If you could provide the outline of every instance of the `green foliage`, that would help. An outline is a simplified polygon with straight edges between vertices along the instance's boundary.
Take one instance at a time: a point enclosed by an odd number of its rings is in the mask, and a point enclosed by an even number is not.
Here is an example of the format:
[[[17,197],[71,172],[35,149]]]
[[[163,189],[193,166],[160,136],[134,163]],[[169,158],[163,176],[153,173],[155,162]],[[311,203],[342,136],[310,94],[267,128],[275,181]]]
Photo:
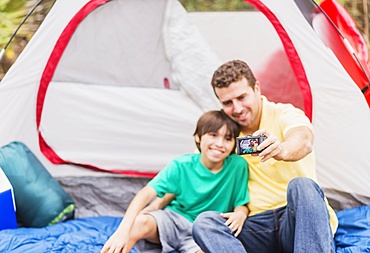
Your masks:
[[[251,5],[247,3],[242,0],[180,0],[180,1],[186,10],[190,12],[193,11],[233,11],[250,10],[254,8]]]
[[[179,0],[188,12],[197,11],[233,11],[254,10],[254,7],[247,3],[243,0]],[[370,0],[337,0],[347,11],[354,20],[358,29],[363,35],[368,44],[369,49],[370,47],[370,15],[369,11],[370,9]],[[324,0],[313,0],[319,4]],[[278,1],[283,1],[281,0],[275,0]]]
[[[344,2],[348,2],[348,0],[338,0],[338,1],[342,6],[346,3]]]
[[[7,12],[5,13],[15,12],[21,10],[24,6],[27,1],[25,0],[16,0],[18,1],[10,0],[0,0],[0,8],[1,12]]]
[[[7,48],[5,54],[0,63],[0,81],[4,74],[16,59],[25,46],[31,38],[53,4],[55,0],[43,0],[40,5],[36,8],[32,14],[21,27]],[[4,48],[27,14],[38,2],[38,0],[0,0],[0,49]]]
[[[7,42],[12,34],[15,30],[24,17],[26,15],[27,11],[24,7],[27,1],[25,0],[16,0],[18,1],[10,0],[0,0],[0,30],[2,31],[0,34],[0,46],[4,47]]]
[[[8,48],[4,57],[0,63],[0,79],[14,61],[20,52],[30,39],[53,4],[55,0],[43,0],[42,2],[18,32],[16,36]],[[31,8],[35,5],[38,0],[0,0],[0,49],[4,47],[25,16]],[[242,0],[179,0],[187,11],[233,11],[254,10],[254,7]],[[368,1],[362,0],[336,0],[348,11],[355,21],[357,26],[369,43],[369,33],[370,35],[369,21],[370,17],[368,11],[370,8]],[[318,3],[322,2],[324,0],[314,0]],[[368,6],[365,10],[364,6],[364,1]],[[282,0],[274,0],[277,1],[284,1]]]

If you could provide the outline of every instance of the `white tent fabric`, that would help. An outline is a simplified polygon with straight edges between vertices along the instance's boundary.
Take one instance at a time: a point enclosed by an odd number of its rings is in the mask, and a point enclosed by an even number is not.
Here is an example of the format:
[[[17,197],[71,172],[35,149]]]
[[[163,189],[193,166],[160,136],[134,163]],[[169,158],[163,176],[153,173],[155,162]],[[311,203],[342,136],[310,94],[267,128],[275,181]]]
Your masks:
[[[0,83],[0,145],[5,145],[12,141],[22,141],[31,149],[55,177],[77,176],[103,176],[108,174],[87,169],[73,164],[83,164],[112,172],[156,173],[175,155],[193,151],[195,147],[192,136],[196,121],[202,112],[219,107],[209,83],[214,70],[224,61],[239,58],[249,63],[258,77],[268,73],[277,73],[282,67],[279,63],[266,69],[266,63],[277,51],[286,49],[286,39],[280,40],[271,22],[281,27],[280,33],[289,38],[299,59],[287,58],[293,67],[302,65],[304,72],[300,78],[308,81],[313,105],[306,112],[311,110],[315,133],[315,149],[319,182],[323,188],[370,198],[367,185],[370,180],[369,150],[370,134],[370,112],[362,93],[329,48],[325,46],[305,19],[294,1],[250,0],[262,13],[187,13],[176,0],[120,0],[104,1],[80,22],[63,52],[55,51],[55,46],[64,43],[59,38],[74,16],[95,0],[58,0],[39,29],[18,59]],[[36,123],[36,103],[40,82],[45,76],[45,68],[50,66],[50,60],[59,52],[61,56],[46,92],[39,129]],[[63,161],[74,163],[57,165],[50,162],[40,150],[38,133]],[[262,87],[274,84],[262,81]],[[279,80],[275,81],[283,84],[286,79]]]
[[[173,157],[185,152],[192,152],[195,148],[192,136],[196,122],[202,111],[220,107],[208,83],[214,69],[220,64],[220,60],[208,47],[193,24],[187,19],[186,12],[178,2],[173,0],[160,2],[146,1],[111,1],[98,8],[79,25],[64,52],[55,71],[52,81],[49,85],[39,130],[45,140],[63,160],[81,164],[86,164],[106,170],[119,170],[156,173]],[[13,126],[7,125],[0,130],[15,133],[0,140],[3,145],[15,139],[23,141],[38,153],[37,134],[35,127],[34,110],[36,94],[43,70],[58,38],[72,17],[67,13],[59,11],[65,9],[79,11],[87,1],[56,1],[52,10],[34,37],[17,62],[27,62],[19,68],[30,66],[36,68],[25,78],[11,74],[19,71],[16,63],[3,80],[1,85],[3,90],[11,89],[18,94],[24,92],[30,98],[17,100],[16,104],[27,111],[13,114],[15,107],[4,112],[11,118],[7,122],[28,118],[16,133]],[[50,170],[57,175],[76,174],[72,171],[49,165]],[[171,89],[163,89],[163,78],[168,78]],[[2,92],[3,97],[14,97],[14,95]],[[116,25],[123,14],[125,18],[120,25]],[[24,55],[31,60],[22,61]],[[24,84],[19,88],[13,83]],[[18,135],[25,135],[24,139],[19,139]],[[24,86],[31,90],[25,90]]]
[[[322,187],[340,190],[346,192],[359,194],[365,196],[370,196],[367,185],[369,181],[370,171],[369,145],[370,137],[370,111],[365,99],[358,87],[350,77],[332,52],[321,41],[309,25],[300,12],[294,1],[285,1],[284,5],[272,0],[263,1],[268,8],[273,11],[289,35],[299,55],[305,70],[312,91],[313,105],[313,122],[315,133],[315,148],[318,177]]]

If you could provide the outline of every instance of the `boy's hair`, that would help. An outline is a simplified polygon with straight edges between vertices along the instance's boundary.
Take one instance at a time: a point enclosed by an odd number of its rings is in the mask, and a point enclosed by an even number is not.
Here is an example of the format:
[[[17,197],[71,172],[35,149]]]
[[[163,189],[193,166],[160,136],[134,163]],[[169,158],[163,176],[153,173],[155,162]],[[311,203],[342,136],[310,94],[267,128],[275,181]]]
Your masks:
[[[213,89],[218,88],[226,88],[232,83],[239,81],[244,77],[248,82],[249,85],[254,89],[255,84],[256,80],[251,69],[245,62],[238,60],[234,60],[226,63],[220,66],[214,73],[211,83]]]
[[[199,119],[197,123],[196,129],[193,136],[197,135],[200,139],[205,133],[212,133],[216,132],[225,125],[227,129],[227,133],[231,138],[235,138],[239,136],[240,130],[239,125],[226,115],[223,110],[215,110],[209,111],[204,113]],[[196,142],[196,145],[199,151],[201,151],[200,147],[200,143]],[[232,153],[235,153],[236,143],[235,142]]]

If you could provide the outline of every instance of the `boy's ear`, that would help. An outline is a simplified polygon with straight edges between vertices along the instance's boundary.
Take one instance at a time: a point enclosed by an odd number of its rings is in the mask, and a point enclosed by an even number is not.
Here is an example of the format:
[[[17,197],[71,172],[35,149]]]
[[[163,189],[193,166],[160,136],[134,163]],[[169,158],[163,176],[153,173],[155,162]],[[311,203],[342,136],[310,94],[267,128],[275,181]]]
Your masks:
[[[200,143],[200,137],[196,134],[195,136],[194,134],[195,141],[196,143]]]

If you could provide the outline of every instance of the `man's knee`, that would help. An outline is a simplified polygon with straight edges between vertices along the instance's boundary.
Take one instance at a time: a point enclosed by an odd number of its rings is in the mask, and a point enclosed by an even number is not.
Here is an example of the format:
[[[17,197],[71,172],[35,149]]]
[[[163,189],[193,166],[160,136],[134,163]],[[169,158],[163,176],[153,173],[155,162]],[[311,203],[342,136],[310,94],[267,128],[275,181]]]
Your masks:
[[[207,211],[198,215],[194,222],[194,224],[200,225],[201,224],[205,224],[210,223],[208,222],[214,223],[214,220],[216,220],[220,218],[220,213],[213,211]]]
[[[288,189],[291,188],[295,189],[298,188],[310,188],[316,184],[312,179],[303,177],[299,177],[291,180],[288,185]]]
[[[299,177],[300,178],[295,178],[289,183],[288,188],[288,197],[289,199],[289,195],[296,197],[298,196],[310,198],[314,195],[318,194],[322,197],[324,197],[324,195],[321,189],[317,183],[313,180],[309,178]]]
[[[193,224],[193,234],[197,234],[199,231],[206,230],[213,226],[217,223],[217,220],[221,218],[220,214],[218,212],[210,211],[206,211],[208,212],[204,212],[198,215]]]

